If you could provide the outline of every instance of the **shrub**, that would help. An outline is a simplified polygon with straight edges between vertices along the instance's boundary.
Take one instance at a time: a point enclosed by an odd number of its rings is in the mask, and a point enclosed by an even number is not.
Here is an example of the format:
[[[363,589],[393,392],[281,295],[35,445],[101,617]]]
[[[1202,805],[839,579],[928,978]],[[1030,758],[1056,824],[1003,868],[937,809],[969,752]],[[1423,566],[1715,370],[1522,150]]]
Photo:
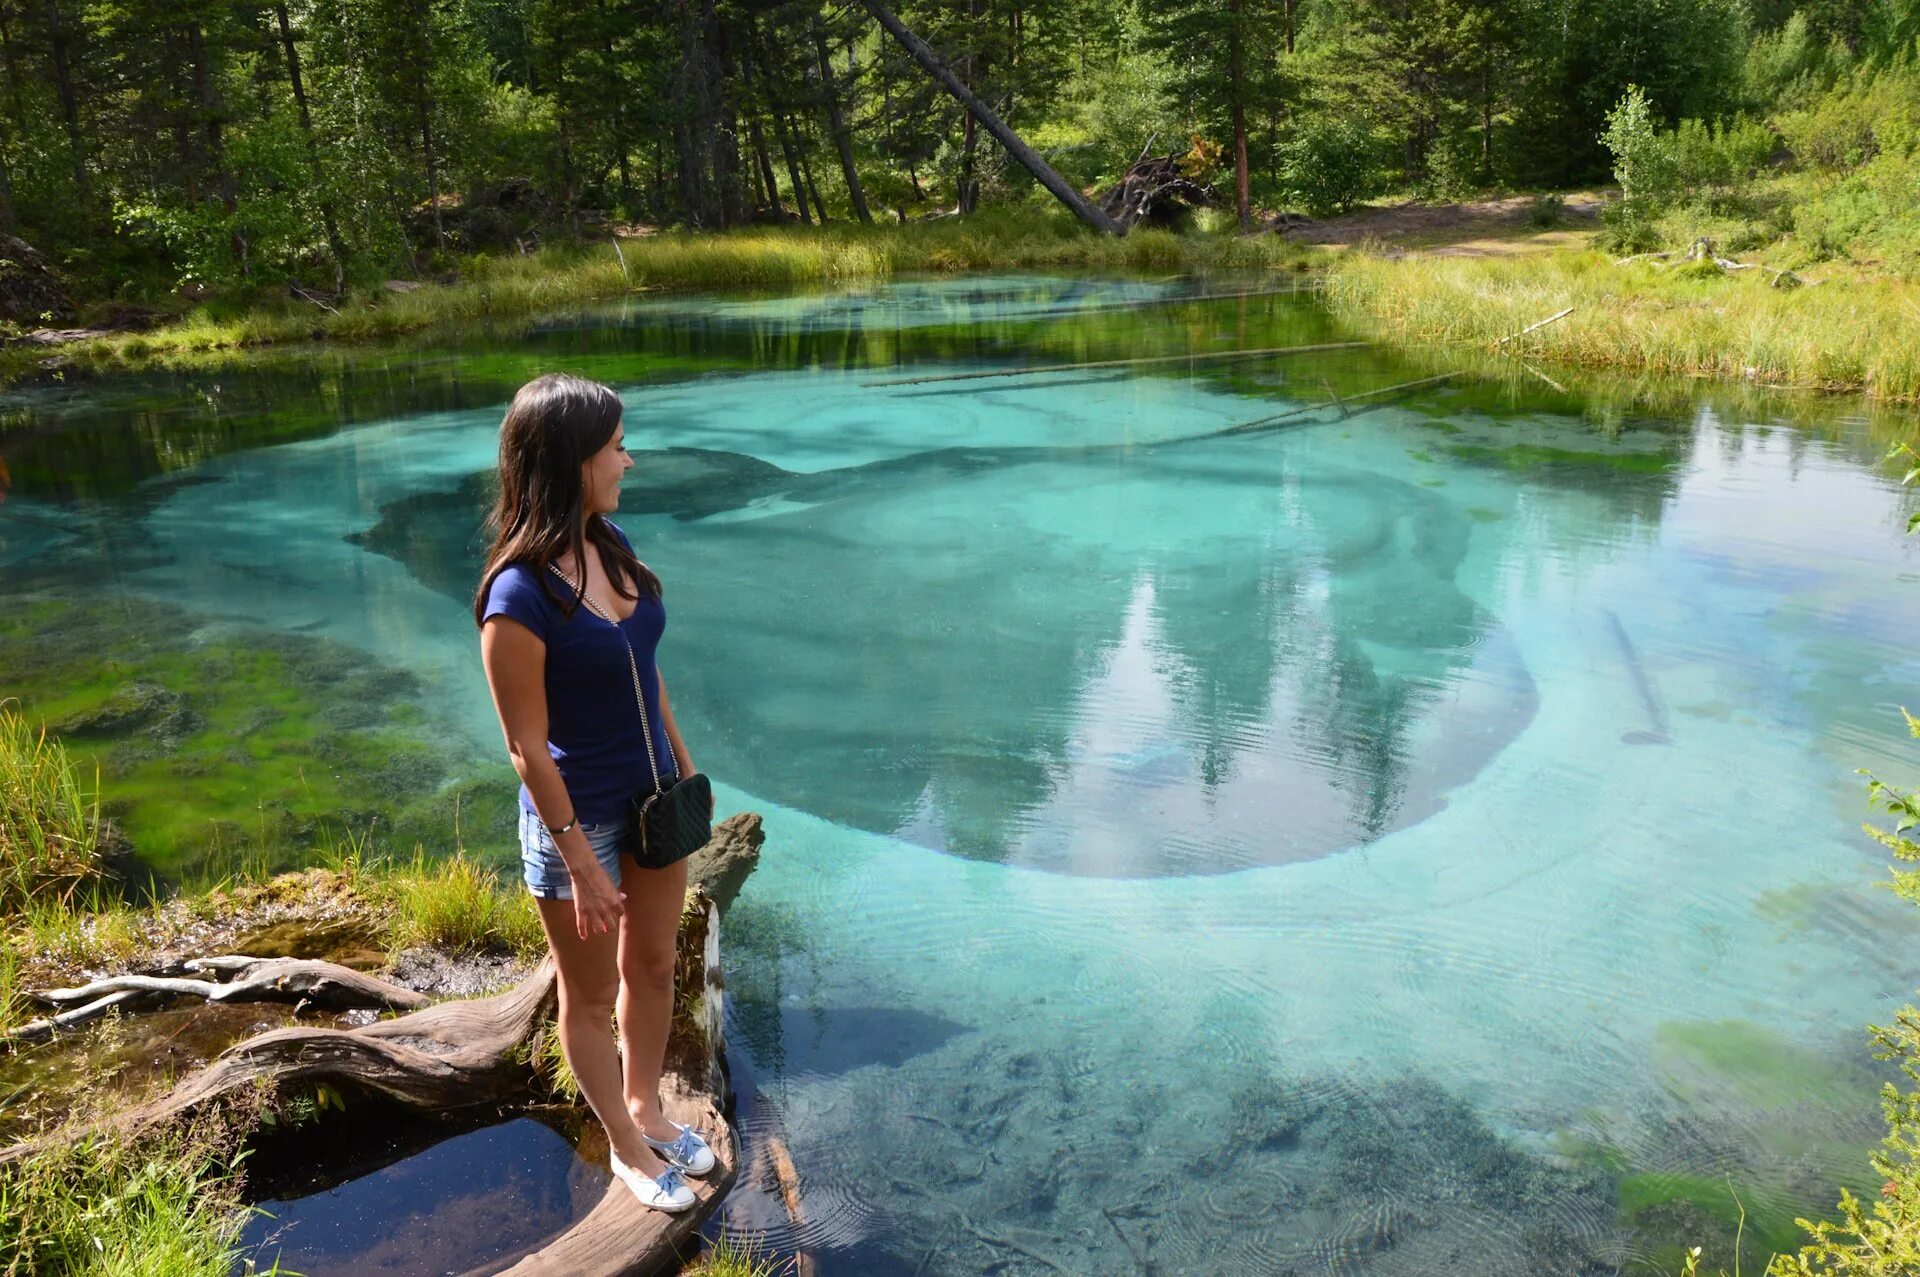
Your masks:
[[[1279,149],[1279,191],[1285,199],[1317,216],[1347,211],[1382,190],[1383,171],[1377,139],[1362,125],[1351,120],[1315,116],[1301,123]]]

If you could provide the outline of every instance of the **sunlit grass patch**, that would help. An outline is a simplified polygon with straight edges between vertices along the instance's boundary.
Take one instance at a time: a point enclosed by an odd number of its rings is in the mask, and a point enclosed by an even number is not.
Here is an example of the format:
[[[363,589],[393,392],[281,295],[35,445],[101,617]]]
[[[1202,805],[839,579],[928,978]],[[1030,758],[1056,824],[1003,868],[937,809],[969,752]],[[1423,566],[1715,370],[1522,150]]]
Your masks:
[[[369,893],[390,908],[389,945],[394,950],[426,944],[470,952],[503,949],[523,956],[544,953],[545,941],[531,895],[510,885],[503,887],[496,873],[472,861],[464,852],[436,861],[417,851],[410,863],[377,866],[370,874]]]
[[[1852,276],[1836,268],[1817,287],[1773,288],[1766,270],[1705,277],[1641,262],[1618,264],[1595,252],[1573,252],[1520,259],[1344,257],[1330,267],[1326,295],[1341,315],[1384,339],[1404,343],[1494,343],[1570,306],[1572,315],[1511,342],[1509,352],[1554,361],[1827,390],[1855,390],[1889,400],[1920,400],[1920,284],[1895,279]]]
[[[1141,228],[1122,238],[1091,231],[1058,210],[1027,207],[904,225],[749,228],[718,232],[670,232],[551,247],[525,255],[475,256],[460,264],[455,282],[403,281],[354,288],[325,307],[292,296],[266,295],[251,303],[228,301],[226,314],[205,307],[152,331],[102,336],[62,348],[70,357],[97,362],[217,363],[259,346],[318,340],[363,341],[529,318],[635,292],[777,290],[883,281],[904,274],[1032,270],[1075,272],[1159,271],[1181,273],[1307,269],[1321,259],[1316,252],[1275,235]]]

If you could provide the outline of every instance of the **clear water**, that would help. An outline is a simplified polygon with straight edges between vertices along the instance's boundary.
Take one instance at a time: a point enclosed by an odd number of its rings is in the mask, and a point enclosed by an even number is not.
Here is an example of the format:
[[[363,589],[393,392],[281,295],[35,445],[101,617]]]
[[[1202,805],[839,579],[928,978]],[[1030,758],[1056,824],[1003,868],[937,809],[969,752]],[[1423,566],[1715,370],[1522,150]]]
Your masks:
[[[1373,352],[886,387],[882,378],[1338,338],[1310,297],[1174,302],[1181,283],[1008,279],[899,286],[858,296],[639,304],[480,346],[297,361],[245,375],[111,379],[14,395],[0,443],[16,484],[0,515],[0,599],[34,623],[0,630],[0,688],[58,719],[106,696],[61,664],[101,606],[175,655],[115,657],[193,701],[239,687],[258,711],[94,727],[127,823],[151,863],[182,872],[237,838],[298,858],[322,825],[297,791],[386,747],[359,814],[459,790],[469,847],[507,864],[499,748],[466,607],[499,408],[519,379],[550,366],[582,369],[620,385],[637,462],[619,520],[668,585],[664,675],[691,748],[730,808],[764,813],[769,846],[725,932],[749,1168],[726,1222],[811,1251],[825,1274],[1028,1272],[1612,1273],[1683,1243],[1728,1248],[1743,1203],[1751,1264],[1863,1174],[1879,1122],[1861,1026],[1910,997],[1918,914],[1882,892],[1857,767],[1915,773],[1896,708],[1920,673],[1905,500],[1873,462],[1899,422],[1850,420],[1851,403],[1777,403],[1700,389],[1465,379],[1225,438],[1220,428],[1445,370],[1445,355]],[[802,1174],[804,1221],[789,1221],[764,1169],[777,1138]],[[284,661],[261,674],[236,649]]]

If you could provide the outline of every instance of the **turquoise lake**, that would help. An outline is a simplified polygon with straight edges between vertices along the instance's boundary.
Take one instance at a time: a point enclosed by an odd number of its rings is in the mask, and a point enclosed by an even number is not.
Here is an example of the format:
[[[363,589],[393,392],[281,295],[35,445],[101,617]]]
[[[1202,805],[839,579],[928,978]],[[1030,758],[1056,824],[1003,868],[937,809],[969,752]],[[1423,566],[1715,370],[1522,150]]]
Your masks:
[[[1448,352],[1363,350],[893,385],[875,383],[1037,365],[1337,341],[1347,336],[1309,292],[1230,296],[1246,284],[1002,277],[783,298],[647,300],[453,345],[276,358],[255,371],[83,375],[0,393],[0,687],[100,762],[109,807],[159,877],[183,881],[247,858],[294,866],[342,829],[512,865],[511,786],[468,611],[500,412],[521,379],[565,367],[617,385],[635,458],[617,520],[667,586],[661,668],[689,746],[730,810],[765,816],[766,855],[725,925],[729,1031],[749,1168],[722,1219],[813,1255],[821,1273],[1598,1274],[1668,1263],[1679,1244],[1729,1252],[1744,1205],[1749,1272],[1848,1185],[1873,1193],[1864,1155],[1882,1131],[1865,1029],[1914,996],[1920,913],[1880,888],[1889,856],[1867,837],[1863,767],[1903,784],[1920,773],[1898,709],[1919,682],[1920,582],[1903,493],[1879,458],[1912,424],[1843,401],[1617,383],[1507,365],[1340,406],[1355,395],[1452,371]],[[761,1169],[776,1138],[801,1172],[806,1222],[793,1225]],[[1310,406],[1268,429],[1218,432]]]

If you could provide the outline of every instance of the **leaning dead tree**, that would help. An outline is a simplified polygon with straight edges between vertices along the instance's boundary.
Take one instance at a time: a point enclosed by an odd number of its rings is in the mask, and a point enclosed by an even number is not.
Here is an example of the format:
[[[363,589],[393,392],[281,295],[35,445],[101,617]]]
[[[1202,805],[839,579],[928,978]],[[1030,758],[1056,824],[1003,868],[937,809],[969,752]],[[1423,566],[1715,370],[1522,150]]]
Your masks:
[[[1090,202],[1009,127],[986,103],[970,90],[918,35],[909,29],[880,0],[862,0],[866,9],[944,89],[965,107],[1033,177],[1083,221],[1099,231],[1124,236],[1126,229],[1104,210]]]

